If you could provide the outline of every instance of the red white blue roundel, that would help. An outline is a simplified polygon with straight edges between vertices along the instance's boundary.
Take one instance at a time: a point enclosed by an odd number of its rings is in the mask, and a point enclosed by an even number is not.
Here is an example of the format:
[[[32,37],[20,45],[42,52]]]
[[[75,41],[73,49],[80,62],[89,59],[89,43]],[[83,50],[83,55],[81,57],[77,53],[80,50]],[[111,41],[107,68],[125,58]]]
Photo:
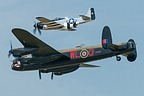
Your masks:
[[[87,58],[88,56],[88,50],[85,49],[81,51],[80,54],[81,58]]]

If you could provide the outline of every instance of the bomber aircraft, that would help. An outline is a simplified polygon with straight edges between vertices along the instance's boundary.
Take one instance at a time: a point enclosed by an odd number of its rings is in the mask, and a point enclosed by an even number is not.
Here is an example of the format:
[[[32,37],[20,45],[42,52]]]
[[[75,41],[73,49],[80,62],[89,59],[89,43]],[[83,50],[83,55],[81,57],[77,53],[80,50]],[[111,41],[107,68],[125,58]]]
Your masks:
[[[39,77],[41,80],[41,73],[52,73],[51,78],[52,80],[54,75],[61,75],[72,72],[76,70],[81,67],[91,68],[96,67],[100,67],[96,65],[91,65],[86,62],[88,62],[92,61],[99,60],[115,56],[117,61],[120,61],[121,59],[120,55],[126,56],[128,61],[132,62],[135,61],[137,56],[136,45],[133,39],[128,40],[128,42],[117,44],[113,44],[112,42],[112,38],[110,30],[111,29],[107,26],[106,25],[103,29],[102,34],[102,44],[97,46],[86,46],[63,50],[56,50],[39,39],[27,31],[23,29],[16,28],[12,29],[12,32],[16,37],[22,44],[25,47],[21,48],[13,49],[11,43],[11,48],[9,51],[9,52],[8,56],[12,55],[16,58],[13,61],[12,68],[13,70],[18,71],[27,71],[38,70],[39,72]]]
[[[90,8],[88,11],[87,15],[78,15],[81,17],[77,18],[70,18],[66,17],[64,18],[60,18],[58,17],[52,20],[48,19],[44,17],[37,17],[35,18],[41,22],[39,22],[34,24],[34,29],[33,31],[35,35],[37,29],[40,35],[41,34],[41,30],[58,30],[65,31],[63,30],[71,31],[75,31],[77,26],[77,25],[92,21],[93,20],[95,20],[95,15],[94,8]]]

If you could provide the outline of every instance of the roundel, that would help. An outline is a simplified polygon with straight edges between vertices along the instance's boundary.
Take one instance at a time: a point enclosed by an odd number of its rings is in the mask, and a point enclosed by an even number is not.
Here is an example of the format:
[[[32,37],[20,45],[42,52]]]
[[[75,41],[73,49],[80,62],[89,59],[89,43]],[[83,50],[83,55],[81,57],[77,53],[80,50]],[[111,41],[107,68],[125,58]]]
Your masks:
[[[85,49],[80,52],[80,57],[83,58],[87,58],[88,56],[88,50]]]
[[[69,24],[73,24],[74,22],[74,18],[70,18],[69,20]]]

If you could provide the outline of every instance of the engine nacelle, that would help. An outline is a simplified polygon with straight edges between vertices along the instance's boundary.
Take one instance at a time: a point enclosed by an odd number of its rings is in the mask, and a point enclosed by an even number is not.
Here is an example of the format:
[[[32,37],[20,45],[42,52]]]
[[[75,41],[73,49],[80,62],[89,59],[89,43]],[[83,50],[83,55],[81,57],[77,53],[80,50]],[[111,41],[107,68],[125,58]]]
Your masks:
[[[71,66],[62,68],[50,69],[40,70],[41,73],[46,73],[53,72],[55,76],[56,75],[61,75],[72,72],[78,69],[79,67],[79,65],[75,65],[77,66]]]
[[[36,51],[38,48],[19,48],[17,49],[13,49],[8,52],[11,54],[13,54],[14,57],[21,57],[19,56],[30,54]]]
[[[58,72],[54,72],[54,75],[61,75],[72,72],[78,69],[79,67],[79,65],[75,65],[77,66],[73,66],[67,67],[62,70]]]
[[[127,59],[128,61],[132,62],[136,60],[137,56],[136,45],[133,39],[130,39],[127,44],[128,45],[128,49],[133,49],[133,51],[128,54]]]
[[[45,69],[47,70],[40,70],[41,73],[49,73],[49,70]]]

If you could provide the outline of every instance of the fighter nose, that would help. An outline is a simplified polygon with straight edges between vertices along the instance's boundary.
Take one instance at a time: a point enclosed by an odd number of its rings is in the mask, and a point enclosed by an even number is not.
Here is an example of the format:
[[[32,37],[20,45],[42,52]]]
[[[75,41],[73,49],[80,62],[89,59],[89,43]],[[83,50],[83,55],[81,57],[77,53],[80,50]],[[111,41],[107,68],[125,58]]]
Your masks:
[[[35,29],[37,27],[35,23],[34,25]]]
[[[37,28],[37,24],[38,25],[35,21],[33,26],[36,28]]]

